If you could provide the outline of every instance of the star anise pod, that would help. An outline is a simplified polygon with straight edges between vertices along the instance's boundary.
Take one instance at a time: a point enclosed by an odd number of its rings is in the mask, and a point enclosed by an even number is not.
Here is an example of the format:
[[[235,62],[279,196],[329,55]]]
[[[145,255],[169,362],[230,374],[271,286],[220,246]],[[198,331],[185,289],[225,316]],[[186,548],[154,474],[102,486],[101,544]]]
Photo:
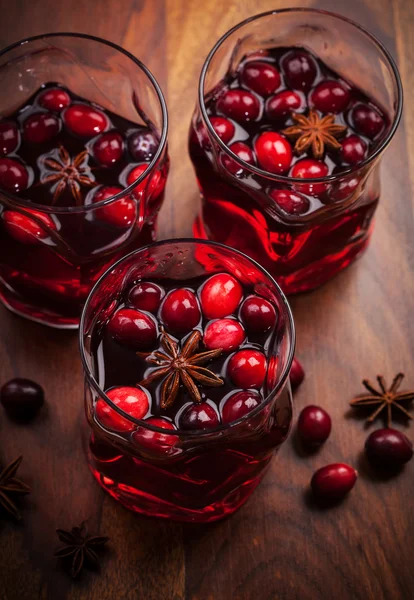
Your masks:
[[[146,387],[157,379],[164,377],[161,392],[161,408],[165,409],[172,405],[178,393],[180,382],[184,384],[194,402],[201,403],[201,395],[196,382],[208,386],[217,387],[223,385],[224,381],[210,370],[201,365],[217,357],[222,353],[222,349],[216,349],[196,354],[201,338],[200,331],[194,331],[188,338],[180,351],[179,344],[163,330],[162,333],[161,342],[164,352],[156,351],[149,354],[136,353],[140,356],[144,356],[146,361],[157,366],[139,385]]]
[[[344,134],[347,130],[347,126],[335,124],[335,116],[331,114],[319,118],[317,111],[311,109],[307,116],[300,113],[292,113],[291,116],[295,124],[283,130],[282,133],[288,137],[296,140],[294,151],[299,155],[306,151],[311,147],[313,155],[316,159],[322,158],[325,150],[325,146],[332,149],[340,149],[341,145],[336,138]]]
[[[0,506],[2,507],[17,520],[21,520],[21,516],[15,503],[14,504],[13,496],[30,494],[31,490],[26,484],[19,479],[15,477],[17,471],[22,461],[22,455],[6,467],[0,474]]]
[[[42,175],[40,181],[42,184],[55,183],[57,184],[54,191],[53,200],[53,206],[67,187],[78,205],[82,205],[83,199],[81,192],[81,186],[89,187],[93,187],[97,184],[91,176],[91,171],[87,163],[88,155],[88,150],[82,151],[72,159],[63,145],[59,145],[59,149],[57,153],[57,158],[49,157],[42,160],[43,165],[48,169],[44,176]]]
[[[377,378],[380,390],[375,389],[372,383],[364,378],[362,383],[370,393],[369,395],[360,395],[354,398],[349,404],[353,407],[365,407],[379,405],[368,418],[367,422],[373,422],[378,415],[386,408],[387,410],[387,426],[390,427],[392,420],[392,409],[395,408],[401,411],[407,418],[412,419],[412,416],[400,402],[411,402],[414,398],[414,390],[410,390],[403,392],[397,392],[404,378],[404,373],[398,373],[394,378],[390,387],[388,389],[383,375],[378,375]]]
[[[70,573],[73,578],[77,577],[85,563],[95,567],[99,567],[99,557],[96,551],[100,549],[109,541],[109,537],[99,536],[90,536],[87,529],[86,520],[80,526],[74,527],[69,531],[58,529],[56,531],[58,538],[64,545],[53,554],[59,558],[71,558],[71,566]]]

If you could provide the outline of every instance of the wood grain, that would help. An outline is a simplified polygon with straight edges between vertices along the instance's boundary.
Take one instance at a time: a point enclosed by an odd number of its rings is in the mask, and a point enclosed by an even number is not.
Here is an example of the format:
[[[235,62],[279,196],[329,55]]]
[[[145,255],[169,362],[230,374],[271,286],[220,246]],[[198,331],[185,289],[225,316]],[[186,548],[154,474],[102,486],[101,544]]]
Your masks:
[[[0,520],[0,600],[110,600],[117,598],[124,600],[242,600],[259,597],[263,600],[368,600],[408,600],[413,597],[414,480],[412,464],[398,477],[387,480],[374,476],[360,456],[367,433],[361,420],[350,417],[347,401],[360,390],[360,379],[382,373],[390,379],[400,368],[407,373],[407,385],[414,386],[413,254],[414,141],[409,133],[414,127],[414,3],[410,0],[320,0],[318,8],[337,11],[365,25],[387,45],[400,66],[406,95],[405,118],[382,164],[383,193],[371,247],[363,259],[320,290],[291,300],[298,331],[298,353],[305,365],[308,377],[295,398],[297,412],[309,402],[326,405],[334,420],[333,436],[321,451],[311,456],[303,456],[293,436],[281,449],[266,478],[247,505],[227,521],[206,527],[194,527],[136,517],[117,505],[96,486],[84,463],[80,438],[83,386],[75,334],[53,331],[15,317],[1,308],[0,383],[14,376],[32,377],[45,387],[49,408],[30,426],[16,426],[0,413],[0,460],[6,462],[23,452],[22,477],[34,488],[25,505],[23,525]],[[205,55],[220,35],[246,16],[274,8],[312,3],[269,0],[202,0],[86,0],[82,3],[60,3],[55,0],[0,0],[0,45],[31,35],[58,30],[92,33],[121,44],[143,60],[157,77],[166,95],[170,118],[169,146],[172,163],[166,199],[160,218],[160,237],[188,235],[198,204],[196,185],[186,149],[188,126],[196,97],[198,78]],[[72,582],[54,562],[55,527],[69,527],[89,516],[91,528],[112,538],[100,577],[89,572],[78,582]],[[318,510],[305,494],[311,474],[318,466],[339,460],[355,464],[361,473],[356,488],[343,504],[329,510]]]

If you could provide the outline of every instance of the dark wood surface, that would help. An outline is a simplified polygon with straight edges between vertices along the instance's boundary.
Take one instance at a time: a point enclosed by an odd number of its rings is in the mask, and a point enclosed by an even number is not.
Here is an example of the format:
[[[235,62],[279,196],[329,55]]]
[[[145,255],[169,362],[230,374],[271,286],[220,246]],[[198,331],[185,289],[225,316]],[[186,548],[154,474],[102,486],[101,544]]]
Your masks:
[[[45,387],[49,407],[30,427],[13,425],[0,410],[0,459],[5,462],[24,454],[21,476],[34,488],[24,505],[24,523],[0,522],[0,600],[138,599],[175,600],[285,599],[316,600],[408,600],[414,597],[414,464],[396,478],[380,479],[367,469],[360,456],[366,434],[362,420],[349,417],[348,400],[360,390],[360,379],[382,373],[390,378],[400,369],[407,373],[406,385],[414,386],[414,279],[413,224],[414,144],[410,131],[414,131],[414,2],[410,0],[322,0],[316,6],[345,14],[369,28],[387,45],[400,66],[406,96],[404,120],[382,164],[383,193],[371,247],[362,260],[320,290],[292,300],[298,335],[298,353],[307,371],[306,381],[295,398],[296,413],[309,402],[326,406],[333,417],[333,434],[324,448],[313,456],[302,456],[292,437],[282,448],[265,479],[251,499],[233,518],[209,527],[195,527],[135,517],[104,494],[90,476],[83,458],[79,435],[83,398],[83,386],[76,334],[50,330],[13,316],[1,307],[0,382],[15,376],[32,377]],[[91,33],[119,43],[143,60],[157,77],[166,96],[170,117],[169,141],[172,166],[166,202],[160,218],[160,237],[189,235],[198,200],[194,178],[186,149],[187,130],[196,95],[197,78],[207,51],[222,33],[245,17],[271,8],[305,5],[307,1],[253,0],[88,0],[63,3],[57,0],[0,0],[0,46],[30,35],[57,30]],[[90,527],[112,539],[100,576],[89,573],[74,583],[55,563],[56,527],[69,527],[90,516]],[[336,460],[357,465],[361,474],[354,490],[343,504],[329,510],[319,510],[307,502],[306,491],[313,470]],[[414,438],[414,427],[405,431]]]

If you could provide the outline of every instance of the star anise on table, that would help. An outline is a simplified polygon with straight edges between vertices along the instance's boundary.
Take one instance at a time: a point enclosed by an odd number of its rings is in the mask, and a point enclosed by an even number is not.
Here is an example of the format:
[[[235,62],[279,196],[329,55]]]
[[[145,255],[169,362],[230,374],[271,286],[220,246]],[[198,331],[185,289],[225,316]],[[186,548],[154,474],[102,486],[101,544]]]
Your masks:
[[[88,187],[94,187],[96,184],[88,164],[88,151],[85,150],[81,152],[72,159],[63,145],[59,145],[56,158],[52,157],[43,158],[42,163],[46,169],[40,180],[41,184],[56,184],[53,196],[53,206],[57,202],[62,193],[68,188],[77,205],[83,205],[83,198],[81,192],[81,186]]]
[[[379,375],[377,377],[380,390],[375,389],[372,383],[364,378],[362,383],[370,393],[369,395],[360,395],[354,398],[349,404],[353,407],[362,407],[377,406],[373,413],[368,417],[367,422],[372,423],[378,415],[386,408],[387,412],[386,418],[388,428],[392,422],[392,409],[395,408],[402,412],[407,418],[412,419],[412,416],[401,403],[404,402],[411,402],[414,398],[414,390],[410,390],[397,392],[403,380],[404,374],[399,372],[394,378],[390,387],[388,388],[383,376]]]
[[[200,331],[194,331],[185,342],[181,350],[178,343],[162,329],[161,344],[165,352],[155,351],[149,354],[137,353],[137,355],[144,357],[147,362],[158,367],[138,384],[145,387],[160,378],[164,377],[161,392],[161,408],[165,409],[172,405],[178,393],[180,382],[183,383],[194,402],[201,403],[201,394],[196,382],[206,386],[218,387],[224,384],[224,381],[210,370],[201,365],[217,357],[222,353],[222,349],[216,349],[199,353],[196,353],[201,339]]]
[[[55,552],[54,556],[65,559],[71,557],[71,564],[70,573],[73,578],[76,578],[86,563],[94,567],[99,567],[99,557],[96,551],[100,549],[109,541],[109,537],[99,536],[90,536],[87,529],[86,520],[80,526],[74,527],[69,531],[58,529],[56,531],[58,538],[64,545]]]
[[[336,139],[345,133],[347,129],[346,126],[335,123],[335,115],[329,114],[319,118],[317,111],[311,109],[307,115],[299,113],[292,113],[291,116],[295,124],[283,130],[282,133],[290,139],[296,140],[294,151],[299,155],[311,148],[313,155],[317,160],[324,156],[325,147],[336,150],[341,148],[341,144]]]
[[[22,456],[21,456],[9,464],[0,474],[0,506],[17,520],[22,518],[13,498],[15,496],[30,494],[31,490],[27,485],[15,476],[23,458]]]

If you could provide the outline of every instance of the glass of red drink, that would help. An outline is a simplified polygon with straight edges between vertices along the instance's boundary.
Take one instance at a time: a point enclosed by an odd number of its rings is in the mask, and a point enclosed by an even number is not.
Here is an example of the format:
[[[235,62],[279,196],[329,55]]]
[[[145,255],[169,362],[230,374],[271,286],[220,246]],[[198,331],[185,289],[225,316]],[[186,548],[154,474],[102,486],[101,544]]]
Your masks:
[[[356,259],[367,247],[372,230],[373,218],[380,196],[379,166],[381,157],[397,128],[402,110],[402,88],[397,68],[390,54],[377,39],[357,24],[335,14],[305,8],[274,11],[250,18],[233,28],[220,39],[209,54],[201,72],[198,103],[190,128],[189,149],[201,194],[202,208],[193,228],[196,237],[217,241],[241,250],[264,266],[276,279],[286,293],[305,291],[321,285]]]
[[[86,418],[83,422],[83,437],[88,465],[100,485],[112,496],[133,511],[147,515],[197,522],[210,522],[230,515],[244,503],[261,480],[275,451],[287,437],[292,419],[292,407],[289,375],[294,349],[295,332],[291,313],[285,297],[271,276],[259,265],[241,253],[220,244],[199,240],[186,239],[162,241],[132,253],[111,267],[94,287],[85,305],[80,326],[80,348],[85,374],[85,402]]]
[[[139,60],[115,44],[90,36],[69,33],[37,36],[14,44],[0,52],[0,298],[9,309],[23,316],[55,327],[68,328],[78,327],[82,307],[93,285],[106,269],[123,255],[154,240],[157,214],[162,203],[168,170],[166,104],[155,78]]]

